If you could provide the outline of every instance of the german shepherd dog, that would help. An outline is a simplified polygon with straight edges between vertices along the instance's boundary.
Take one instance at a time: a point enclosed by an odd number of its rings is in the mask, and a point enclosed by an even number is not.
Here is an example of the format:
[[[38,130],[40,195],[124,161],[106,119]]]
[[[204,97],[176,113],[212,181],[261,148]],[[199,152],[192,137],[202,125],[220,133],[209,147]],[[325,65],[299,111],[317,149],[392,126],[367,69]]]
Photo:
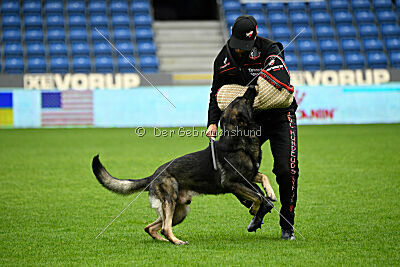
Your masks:
[[[247,231],[254,231],[261,227],[262,220],[265,214],[273,208],[273,204],[265,199],[261,194],[249,186],[249,182],[262,183],[269,199],[275,201],[276,197],[267,176],[258,172],[261,156],[260,142],[255,134],[242,134],[258,128],[252,118],[253,113],[252,106],[257,93],[254,87],[249,87],[243,97],[236,98],[221,115],[221,127],[225,132],[215,143],[218,170],[214,171],[210,146],[203,150],[182,156],[162,165],[150,176],[142,179],[130,180],[120,180],[110,175],[99,160],[98,155],[93,158],[92,169],[99,182],[106,188],[116,193],[126,195],[145,189],[149,191],[149,199],[151,207],[155,209],[159,218],[145,227],[145,231],[153,238],[157,240],[168,241],[176,245],[189,244],[175,237],[172,231],[172,226],[179,224],[184,220],[188,212],[193,194],[216,194],[233,193],[240,199],[251,203],[250,212],[254,216]],[[159,234],[159,229],[166,239]]]

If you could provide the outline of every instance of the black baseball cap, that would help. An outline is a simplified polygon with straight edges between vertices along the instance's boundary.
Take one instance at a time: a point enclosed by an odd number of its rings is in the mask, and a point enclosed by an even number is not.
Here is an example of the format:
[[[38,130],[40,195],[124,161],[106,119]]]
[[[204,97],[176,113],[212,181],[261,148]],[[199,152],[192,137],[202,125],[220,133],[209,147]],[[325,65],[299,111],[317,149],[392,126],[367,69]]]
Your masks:
[[[253,16],[247,15],[240,15],[235,21],[232,27],[232,34],[230,38],[229,45],[232,48],[237,49],[241,49],[246,51],[250,51],[253,48],[257,33],[257,22]]]

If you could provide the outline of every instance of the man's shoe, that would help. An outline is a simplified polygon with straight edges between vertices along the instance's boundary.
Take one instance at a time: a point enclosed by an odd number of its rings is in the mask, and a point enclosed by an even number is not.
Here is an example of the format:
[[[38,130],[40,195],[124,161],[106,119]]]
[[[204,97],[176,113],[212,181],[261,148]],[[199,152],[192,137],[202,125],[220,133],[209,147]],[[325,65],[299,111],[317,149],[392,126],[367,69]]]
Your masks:
[[[294,240],[295,238],[294,232],[293,229],[282,229],[282,233],[281,240]]]

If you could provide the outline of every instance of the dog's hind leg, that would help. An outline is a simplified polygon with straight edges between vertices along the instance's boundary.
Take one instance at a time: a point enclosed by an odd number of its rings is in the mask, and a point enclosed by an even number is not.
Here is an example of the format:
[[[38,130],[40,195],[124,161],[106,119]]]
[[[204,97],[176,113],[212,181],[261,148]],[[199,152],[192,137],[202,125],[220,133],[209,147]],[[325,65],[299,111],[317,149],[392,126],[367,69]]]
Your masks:
[[[162,219],[160,216],[157,220],[145,227],[145,232],[149,234],[152,238],[157,240],[164,241],[168,242],[168,240],[160,236],[158,232],[162,227]]]
[[[161,233],[162,234],[171,242],[176,245],[184,245],[189,243],[176,238],[172,231],[172,229],[174,214],[176,203],[168,201],[163,202],[163,221]]]
[[[271,186],[270,182],[268,178],[265,174],[258,172],[254,179],[254,182],[261,183],[265,191],[268,198],[273,201],[276,201],[277,199],[275,195],[274,191]]]

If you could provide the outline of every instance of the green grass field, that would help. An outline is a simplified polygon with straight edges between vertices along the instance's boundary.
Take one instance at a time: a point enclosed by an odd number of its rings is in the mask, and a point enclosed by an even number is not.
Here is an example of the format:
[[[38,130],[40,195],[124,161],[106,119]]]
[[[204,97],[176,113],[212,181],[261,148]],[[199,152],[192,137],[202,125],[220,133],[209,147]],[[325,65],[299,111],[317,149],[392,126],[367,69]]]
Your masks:
[[[274,211],[266,216],[263,228],[255,233],[248,233],[246,229],[251,217],[246,209],[231,195],[194,197],[189,215],[182,224],[174,228],[175,236],[189,242],[189,246],[175,246],[171,244],[152,240],[142,229],[156,218],[155,211],[149,207],[147,192],[143,193],[96,241],[96,236],[137,194],[125,197],[111,193],[99,185],[91,171],[91,158],[99,152],[103,163],[114,176],[121,178],[140,178],[150,175],[159,165],[178,156],[204,148],[208,143],[207,138],[171,137],[155,137],[151,134],[141,138],[137,137],[133,129],[28,129],[0,131],[0,198],[1,202],[0,239],[0,264],[5,265],[178,265],[293,265],[398,265],[400,261],[400,139],[400,125],[351,125],[347,126],[299,126],[299,161],[300,171],[296,227],[306,239],[302,239],[297,232],[295,241],[281,241],[278,212]],[[271,170],[272,164],[268,143],[263,147],[264,155],[261,170],[269,176],[278,195],[278,188]]]

